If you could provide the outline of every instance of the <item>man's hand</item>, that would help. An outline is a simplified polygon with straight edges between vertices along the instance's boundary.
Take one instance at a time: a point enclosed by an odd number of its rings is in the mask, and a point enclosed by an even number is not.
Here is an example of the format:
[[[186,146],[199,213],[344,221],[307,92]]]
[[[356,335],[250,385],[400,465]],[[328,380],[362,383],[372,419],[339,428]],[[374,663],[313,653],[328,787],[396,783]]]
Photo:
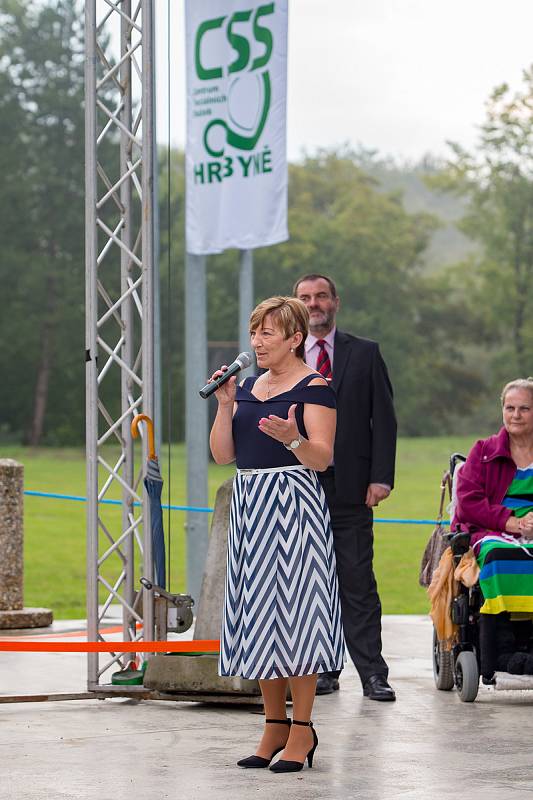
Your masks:
[[[385,499],[389,496],[391,489],[381,484],[372,483],[368,486],[365,503],[370,508],[378,506],[379,502]]]

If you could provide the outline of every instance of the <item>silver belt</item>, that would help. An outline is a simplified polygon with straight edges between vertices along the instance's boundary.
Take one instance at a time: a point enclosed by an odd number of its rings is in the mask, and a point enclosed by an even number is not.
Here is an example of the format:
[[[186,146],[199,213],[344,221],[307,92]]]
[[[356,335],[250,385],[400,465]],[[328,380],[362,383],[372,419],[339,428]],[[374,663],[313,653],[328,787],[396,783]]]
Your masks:
[[[313,471],[302,465],[290,465],[288,466],[284,466],[268,468],[237,469],[237,474],[244,476],[278,472],[293,471],[304,471],[308,472]]]

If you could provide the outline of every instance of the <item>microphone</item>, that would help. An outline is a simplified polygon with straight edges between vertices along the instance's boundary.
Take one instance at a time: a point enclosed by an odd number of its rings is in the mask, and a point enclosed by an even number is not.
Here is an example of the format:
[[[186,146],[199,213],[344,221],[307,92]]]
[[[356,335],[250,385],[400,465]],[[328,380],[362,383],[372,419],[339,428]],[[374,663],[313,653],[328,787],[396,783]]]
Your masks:
[[[252,357],[250,353],[246,352],[242,352],[237,357],[232,364],[230,364],[225,372],[215,380],[205,385],[199,392],[200,396],[204,399],[206,399],[233,376],[237,374],[240,370],[248,368],[252,363]]]

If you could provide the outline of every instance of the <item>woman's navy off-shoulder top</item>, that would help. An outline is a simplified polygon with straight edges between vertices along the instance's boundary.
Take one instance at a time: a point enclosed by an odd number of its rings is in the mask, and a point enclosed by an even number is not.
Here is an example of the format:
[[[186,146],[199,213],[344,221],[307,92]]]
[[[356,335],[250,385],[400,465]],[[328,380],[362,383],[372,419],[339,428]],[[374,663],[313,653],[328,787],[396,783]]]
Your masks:
[[[311,373],[287,391],[262,401],[251,393],[257,377],[246,378],[242,386],[237,386],[236,399],[238,406],[233,418],[233,435],[237,467],[241,469],[257,469],[299,465],[300,463],[293,452],[285,448],[284,444],[276,440],[259,430],[258,426],[259,420],[272,414],[287,419],[290,405],[297,404],[295,416],[299,430],[303,436],[307,436],[303,418],[304,404],[308,403],[336,408],[335,394],[331,386],[321,385],[308,386],[309,381],[321,376],[316,373]]]

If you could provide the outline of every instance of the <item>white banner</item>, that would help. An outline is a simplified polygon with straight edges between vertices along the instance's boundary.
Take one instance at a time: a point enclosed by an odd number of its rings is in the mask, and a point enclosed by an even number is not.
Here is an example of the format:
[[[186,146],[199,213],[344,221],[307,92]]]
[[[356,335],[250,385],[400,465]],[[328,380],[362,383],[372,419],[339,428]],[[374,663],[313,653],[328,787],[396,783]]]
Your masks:
[[[248,249],[275,244],[288,239],[287,217],[286,100],[288,0],[267,3],[263,0],[186,0],[187,116],[186,177],[186,231],[187,251],[194,254],[212,254],[231,248]]]

